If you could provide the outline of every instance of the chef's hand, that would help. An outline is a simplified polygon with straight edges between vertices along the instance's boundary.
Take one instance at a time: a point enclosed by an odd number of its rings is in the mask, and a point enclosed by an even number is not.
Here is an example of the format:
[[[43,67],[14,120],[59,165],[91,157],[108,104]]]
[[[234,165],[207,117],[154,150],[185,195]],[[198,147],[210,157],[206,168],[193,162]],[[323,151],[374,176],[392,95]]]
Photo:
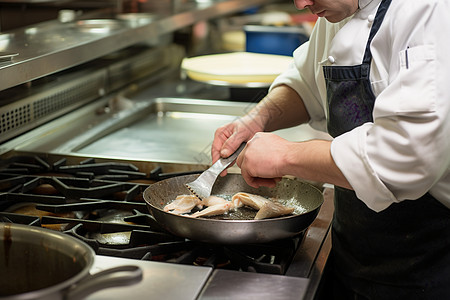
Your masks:
[[[255,133],[263,130],[259,123],[258,124],[258,119],[247,115],[221,127],[216,130],[211,150],[211,154],[213,163],[214,163],[221,157],[225,158],[229,156],[236,151],[239,146],[243,143],[251,139]],[[226,170],[219,175],[224,176],[227,174]]]
[[[289,175],[284,173],[285,162],[284,158],[289,146],[290,142],[272,133],[265,133],[259,132],[254,135],[252,139],[248,141],[246,146],[237,159],[237,164],[241,169],[241,173],[247,183],[251,186],[257,188],[261,186],[274,187],[283,175]]]

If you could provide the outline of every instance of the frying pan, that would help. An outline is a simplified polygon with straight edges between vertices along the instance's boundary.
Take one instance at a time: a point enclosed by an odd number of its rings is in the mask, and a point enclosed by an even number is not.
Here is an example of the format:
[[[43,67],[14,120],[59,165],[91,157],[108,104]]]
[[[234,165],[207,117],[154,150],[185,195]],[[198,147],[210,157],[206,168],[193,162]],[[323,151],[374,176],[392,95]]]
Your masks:
[[[159,224],[165,229],[175,235],[193,240],[217,244],[236,244],[265,243],[280,239],[292,237],[300,233],[308,227],[316,217],[323,202],[323,196],[320,190],[312,185],[296,179],[284,178],[273,188],[262,187],[254,188],[247,185],[241,174],[228,174],[227,176],[218,178],[213,187],[212,194],[224,197],[230,196],[238,192],[244,192],[256,194],[266,197],[272,197],[276,198],[286,205],[295,208],[294,214],[270,219],[252,220],[257,212],[251,209],[240,208],[234,213],[214,217],[194,218],[172,214],[163,210],[164,206],[172,201],[180,194],[190,194],[184,184],[194,180],[200,175],[189,175],[173,177],[150,185],[144,192],[144,198],[150,212]]]

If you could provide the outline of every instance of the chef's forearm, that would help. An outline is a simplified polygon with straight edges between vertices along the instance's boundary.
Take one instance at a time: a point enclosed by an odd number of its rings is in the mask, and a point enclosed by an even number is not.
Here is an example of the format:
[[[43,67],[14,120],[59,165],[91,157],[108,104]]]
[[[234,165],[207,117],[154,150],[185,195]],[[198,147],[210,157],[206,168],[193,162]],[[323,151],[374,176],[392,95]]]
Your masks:
[[[256,122],[259,122],[266,132],[269,132],[302,124],[308,122],[309,116],[301,98],[294,90],[286,85],[280,85],[271,90],[271,92],[245,117],[250,118]]]
[[[286,169],[283,173],[308,180],[333,184],[344,188],[353,189],[332,158],[330,149],[331,141],[321,140],[310,140],[312,141],[290,143],[288,149],[285,154],[283,159],[285,160],[284,164]]]

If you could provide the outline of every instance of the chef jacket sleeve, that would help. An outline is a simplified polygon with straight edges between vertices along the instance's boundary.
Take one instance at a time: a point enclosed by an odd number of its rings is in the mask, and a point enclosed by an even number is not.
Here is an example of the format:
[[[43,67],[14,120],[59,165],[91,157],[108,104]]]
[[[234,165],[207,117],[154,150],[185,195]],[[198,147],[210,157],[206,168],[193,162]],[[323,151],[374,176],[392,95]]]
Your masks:
[[[321,61],[329,42],[327,26],[322,20],[319,20],[314,28],[308,41],[295,50],[293,54],[294,59],[292,65],[288,69],[275,79],[270,88],[270,90],[279,85],[287,85],[296,91],[304,101],[305,106],[310,118],[310,125],[315,129],[326,132],[326,118],[323,99],[326,99],[326,95],[322,69],[317,63]]]
[[[365,124],[334,139],[331,149],[333,158],[361,200],[370,208],[376,211],[381,211],[393,203],[409,199],[416,199],[428,192],[440,196],[436,198],[450,207],[449,200],[450,131],[450,40],[446,35],[450,30],[450,1],[397,1],[392,3],[384,22],[374,39],[371,47],[373,56],[371,76],[375,73],[381,78],[372,84],[377,95],[373,112],[374,122]]]

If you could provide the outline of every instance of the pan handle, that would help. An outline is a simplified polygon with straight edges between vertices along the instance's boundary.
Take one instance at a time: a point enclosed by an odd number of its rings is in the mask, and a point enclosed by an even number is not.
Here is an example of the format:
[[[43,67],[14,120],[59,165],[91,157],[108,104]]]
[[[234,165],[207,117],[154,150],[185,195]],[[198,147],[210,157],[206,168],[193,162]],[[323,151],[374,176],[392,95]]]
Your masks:
[[[97,291],[107,288],[121,286],[125,286],[135,284],[141,281],[143,277],[142,269],[137,266],[129,265],[125,266],[121,266],[108,269],[99,272],[93,275],[89,275],[78,282],[67,291],[65,299],[70,300],[80,300]]]

